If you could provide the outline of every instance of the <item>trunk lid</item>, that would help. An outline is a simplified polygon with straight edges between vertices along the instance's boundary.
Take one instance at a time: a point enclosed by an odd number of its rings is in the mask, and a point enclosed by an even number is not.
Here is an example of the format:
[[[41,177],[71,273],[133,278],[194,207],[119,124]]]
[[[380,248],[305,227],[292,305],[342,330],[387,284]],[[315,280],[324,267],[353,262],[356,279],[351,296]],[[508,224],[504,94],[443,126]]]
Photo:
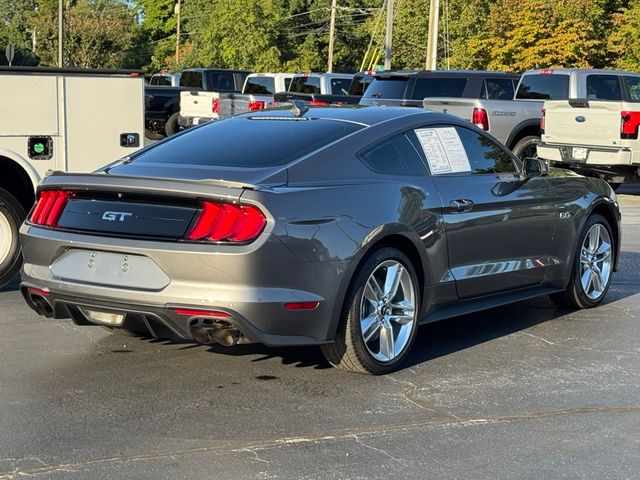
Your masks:
[[[212,119],[216,119],[219,117],[220,101],[219,94],[215,92],[189,91],[185,91],[180,93],[180,113],[182,117],[207,118]]]

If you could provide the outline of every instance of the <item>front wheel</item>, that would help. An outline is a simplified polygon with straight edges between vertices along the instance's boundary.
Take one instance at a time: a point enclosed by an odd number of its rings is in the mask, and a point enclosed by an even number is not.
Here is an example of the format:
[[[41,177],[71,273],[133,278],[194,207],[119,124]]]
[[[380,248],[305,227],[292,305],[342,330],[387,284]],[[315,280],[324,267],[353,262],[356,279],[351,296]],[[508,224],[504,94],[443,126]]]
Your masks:
[[[594,213],[587,221],[580,236],[574,259],[572,274],[566,291],[551,295],[551,297],[556,303],[573,308],[593,308],[602,302],[609,288],[613,271],[615,247],[611,228],[608,221],[602,216]]]
[[[386,247],[373,252],[365,261],[356,275],[347,293],[341,321],[333,344],[322,346],[322,351],[328,361],[333,365],[344,370],[378,375],[388,373],[398,368],[407,355],[415,338],[420,297],[419,285],[415,271],[409,259],[400,251],[394,248]]]
[[[18,201],[8,192],[0,187],[0,287],[9,282],[19,269],[22,263],[22,253],[19,241],[18,231],[20,226],[26,215],[24,209]]]

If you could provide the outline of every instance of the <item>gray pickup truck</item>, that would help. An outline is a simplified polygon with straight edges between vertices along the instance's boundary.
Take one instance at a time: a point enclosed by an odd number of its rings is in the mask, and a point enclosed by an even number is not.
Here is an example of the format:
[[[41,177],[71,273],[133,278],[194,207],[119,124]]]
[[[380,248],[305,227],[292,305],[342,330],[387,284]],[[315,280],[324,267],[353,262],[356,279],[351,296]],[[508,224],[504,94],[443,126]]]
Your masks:
[[[446,71],[390,72],[377,73],[373,82],[363,96],[361,104],[380,104],[402,106],[421,106],[428,109],[454,115],[465,119],[490,133],[521,158],[535,156],[541,134],[540,127],[544,99],[568,99],[568,89],[564,89],[552,70],[532,70],[521,75],[491,71]]]

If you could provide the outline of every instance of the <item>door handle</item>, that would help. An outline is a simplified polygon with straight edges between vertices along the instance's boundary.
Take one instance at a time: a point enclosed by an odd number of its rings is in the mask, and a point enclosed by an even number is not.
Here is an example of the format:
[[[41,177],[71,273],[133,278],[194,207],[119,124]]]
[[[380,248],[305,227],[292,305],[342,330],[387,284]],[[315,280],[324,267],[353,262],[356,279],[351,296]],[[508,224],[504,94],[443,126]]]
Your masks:
[[[474,202],[470,200],[466,199],[457,199],[459,200],[454,200],[450,202],[450,207],[453,211],[460,212],[465,212],[470,210],[474,207]]]

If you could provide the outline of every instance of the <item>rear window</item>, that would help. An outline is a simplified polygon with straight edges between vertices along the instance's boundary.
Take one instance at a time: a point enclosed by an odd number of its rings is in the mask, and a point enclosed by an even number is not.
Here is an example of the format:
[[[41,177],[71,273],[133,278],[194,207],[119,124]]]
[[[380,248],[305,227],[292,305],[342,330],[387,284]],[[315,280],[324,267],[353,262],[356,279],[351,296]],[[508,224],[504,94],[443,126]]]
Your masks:
[[[587,99],[608,100],[622,100],[622,93],[618,75],[588,75],[586,79]]]
[[[363,97],[366,98],[405,99],[405,93],[409,79],[400,77],[402,78],[375,78],[365,92]]]
[[[232,73],[209,73],[208,76],[209,80],[209,84],[208,89],[215,91],[235,91],[235,87],[234,76]]]
[[[348,94],[356,96],[362,96],[366,90],[373,80],[373,76],[369,75],[356,75],[353,79],[349,86]]]
[[[294,77],[289,87],[289,91],[299,93],[317,94],[321,93],[320,84],[320,77]]]
[[[467,80],[466,78],[418,78],[415,85],[413,95],[412,94],[413,99],[422,99],[426,97],[461,97],[466,86]]]
[[[348,94],[349,87],[352,79],[344,78],[332,78],[331,81],[331,94],[338,95],[344,95]]]
[[[151,85],[164,86],[171,86],[171,77],[166,76],[162,75],[157,75],[159,76],[152,76],[150,83]]]
[[[202,88],[202,76],[201,72],[195,71],[186,71],[182,73],[180,80],[180,86],[191,88]]]
[[[270,95],[275,93],[275,82],[273,77],[249,77],[246,82],[244,89],[244,93],[249,94]]]
[[[516,99],[563,100],[568,99],[569,89],[569,75],[559,74],[534,74],[523,76],[517,92]]]
[[[628,97],[629,101],[634,102],[640,102],[640,77],[630,76],[623,76],[624,83],[628,92]]]
[[[242,116],[210,123],[160,144],[135,158],[132,162],[166,164],[182,164],[247,168],[257,168],[284,165],[302,156],[356,131],[363,127],[350,123],[319,119],[307,120],[294,120],[289,117],[281,119],[261,119],[262,117],[250,117]]]

